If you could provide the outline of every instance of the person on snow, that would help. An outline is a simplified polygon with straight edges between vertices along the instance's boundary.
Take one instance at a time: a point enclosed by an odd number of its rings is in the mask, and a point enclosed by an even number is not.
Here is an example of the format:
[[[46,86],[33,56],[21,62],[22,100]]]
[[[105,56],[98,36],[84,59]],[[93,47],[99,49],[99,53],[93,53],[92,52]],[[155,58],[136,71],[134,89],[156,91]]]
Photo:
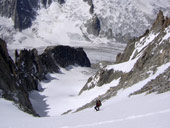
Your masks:
[[[96,103],[95,110],[98,111],[100,110],[100,106],[102,105],[100,100],[96,100]]]

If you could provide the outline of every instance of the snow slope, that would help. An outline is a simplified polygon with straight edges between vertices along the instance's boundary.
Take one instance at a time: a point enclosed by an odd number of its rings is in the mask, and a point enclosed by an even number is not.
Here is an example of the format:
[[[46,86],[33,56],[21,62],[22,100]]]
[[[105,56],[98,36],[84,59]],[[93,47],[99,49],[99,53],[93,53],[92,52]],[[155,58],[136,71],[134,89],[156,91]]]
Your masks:
[[[47,113],[47,115],[42,115],[42,111],[39,111],[42,105],[41,104],[42,101],[39,102],[36,95],[34,95],[38,92],[33,92],[30,97],[31,101],[35,101],[37,102],[32,102],[34,107],[37,112],[41,112],[39,114],[42,116],[53,116],[60,115],[68,110],[72,110],[72,112],[76,111],[76,109],[84,105],[85,104],[90,102],[97,97],[106,93],[111,87],[116,87],[119,83],[119,79],[113,81],[101,87],[96,86],[96,87],[90,90],[84,92],[80,95],[78,95],[79,92],[83,87],[91,74],[92,73],[88,72],[87,73],[88,69],[81,68],[79,67],[75,67],[68,71],[67,71],[63,69],[61,74],[52,74],[50,75],[51,81],[46,82],[46,81],[41,83],[42,87],[43,89],[44,87],[44,91],[43,91],[39,94],[46,97],[42,100],[45,100],[48,107],[45,109]],[[120,90],[117,95],[113,98],[111,98],[116,100],[114,101],[120,101],[129,97],[130,94],[141,89],[143,87],[149,82],[154,79],[165,71],[169,66],[170,68],[170,62],[168,63],[163,65],[159,67],[158,67],[157,71],[153,74],[151,73],[149,77],[137,83],[131,87],[124,90]],[[98,81],[98,79],[94,79],[93,84]]]
[[[145,79],[126,89],[123,89],[118,92],[117,96],[113,97],[107,101],[103,101],[102,104],[101,111],[97,112],[92,108],[87,109],[77,113],[70,113],[66,115],[59,115],[64,112],[71,109],[74,111],[79,107],[95,98],[96,96],[104,94],[111,87],[115,86],[120,82],[115,80],[108,84],[103,87],[96,87],[91,90],[83,92],[79,97],[78,95],[79,91],[83,86],[87,79],[92,73],[86,69],[78,67],[71,67],[67,69],[62,69],[60,74],[49,74],[50,81],[45,81],[41,83],[42,87],[42,92],[38,93],[34,91],[30,96],[31,100],[35,109],[43,116],[50,116],[46,117],[36,118],[31,116],[21,111],[14,105],[10,102],[0,98],[0,114],[1,112],[0,120],[3,122],[0,124],[0,128],[30,128],[34,127],[49,128],[86,128],[90,127],[97,128],[114,128],[112,127],[121,128],[153,128],[170,128],[170,121],[169,123],[170,116],[170,100],[169,102],[170,93],[156,94],[145,95],[145,93],[140,95],[134,96],[129,97],[130,94],[140,89],[148,82],[154,79],[165,71],[170,65],[170,63],[167,63],[157,68],[159,69],[153,74],[151,73],[149,77]],[[118,69],[119,66],[134,64],[133,60],[130,60],[129,63],[127,62],[121,65],[110,67]],[[125,72],[129,72],[126,66],[123,70]],[[41,98],[46,102],[46,104],[42,103]],[[165,37],[169,36],[166,33]],[[61,91],[66,92],[61,94]]]
[[[83,111],[76,113],[69,113],[71,114],[61,116],[62,113],[70,109],[74,110],[98,96],[103,94],[111,87],[116,86],[120,81],[114,81],[104,87],[96,87],[92,90],[84,92],[82,95],[78,96],[79,91],[83,86],[87,79],[91,74],[87,68],[71,67],[68,70],[62,69],[60,74],[49,74],[50,81],[45,81],[41,83],[42,87],[42,92],[39,93],[35,92],[31,92],[30,98],[36,111],[42,116],[51,116],[47,117],[36,118],[21,111],[14,105],[9,101],[0,98],[0,112],[1,114],[0,119],[1,121],[0,128],[30,128],[34,127],[49,128],[79,128],[83,127],[88,128],[88,127],[103,128],[110,128],[114,127],[121,128],[125,128],[129,127],[134,128],[138,127],[139,128],[152,128],[150,127],[159,128],[168,128],[170,125],[169,119],[170,117],[170,103],[169,101],[170,93],[145,95],[145,94],[134,96],[128,97],[131,93],[143,87],[145,83],[153,79],[157,76],[165,71],[170,65],[170,62],[165,65],[160,66],[157,71],[154,75],[150,75],[148,79],[141,81],[135,85],[126,89],[119,91],[116,97],[111,98],[110,100],[104,101],[102,106],[101,111],[97,112],[92,108],[87,109]],[[44,100],[47,103],[43,103]],[[46,105],[45,107],[42,105]]]
[[[96,112],[93,108],[82,111],[82,112],[71,114],[60,116],[47,117],[37,118],[31,116],[21,111],[10,102],[0,99],[0,105],[1,107],[0,112],[1,114],[0,119],[1,121],[0,128],[31,128],[35,127],[48,128],[91,128],[89,127],[98,128],[114,128],[112,127],[121,128],[137,128],[135,127],[142,128],[169,128],[170,126],[169,117],[170,119],[170,103],[169,101],[170,93],[166,93],[162,94],[153,94],[145,96],[146,95],[141,95],[129,97],[115,97],[108,101],[104,102],[100,112]]]
[[[69,69],[68,70],[64,69],[61,69],[61,73],[50,74],[49,73],[47,77],[49,80],[41,82],[41,85],[44,90],[41,92],[40,93],[35,91],[31,93],[30,98],[33,104],[34,108],[38,111],[41,116],[51,116],[60,115],[70,109],[73,109],[78,106],[83,104],[85,101],[85,98],[81,104],[82,98],[80,101],[80,99],[77,95],[79,91],[84,85],[92,73],[92,70],[89,68],[73,67],[69,67]],[[42,105],[42,100],[41,100],[37,101],[37,93],[41,94],[40,95],[40,96],[44,96],[44,99],[43,100],[45,100],[47,105],[46,108],[47,115],[44,115],[40,109],[41,108],[43,109],[41,103]],[[88,98],[88,102],[89,101],[92,99]]]

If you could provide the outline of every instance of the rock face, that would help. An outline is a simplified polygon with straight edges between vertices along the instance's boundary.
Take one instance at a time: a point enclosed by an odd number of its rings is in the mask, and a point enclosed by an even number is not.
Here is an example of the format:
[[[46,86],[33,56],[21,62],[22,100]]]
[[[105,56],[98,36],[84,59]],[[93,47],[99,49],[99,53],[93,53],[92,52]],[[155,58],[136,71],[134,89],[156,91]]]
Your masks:
[[[14,14],[13,13],[14,26],[15,28],[20,30],[20,31],[29,27],[32,25],[32,20],[35,19],[36,13],[34,9],[35,7],[36,9],[38,5],[38,1],[32,0],[16,0]]]
[[[45,7],[49,6],[52,2],[52,0],[41,0],[42,5]]]
[[[38,85],[39,81],[46,79],[45,75],[48,73],[59,72],[60,67],[65,68],[69,66],[70,65],[76,65],[90,67],[91,65],[89,60],[86,54],[83,50],[82,48],[74,48],[67,46],[55,46],[51,47],[47,47],[44,52],[40,55],[38,55],[38,53],[36,49],[31,50],[27,50],[25,49],[20,51],[20,55],[16,50],[15,54],[16,58],[15,57],[15,62],[16,64],[19,77],[22,84],[22,85],[26,91],[38,90]]]
[[[151,29],[152,30],[155,32],[157,32],[162,31],[170,25],[170,18],[167,17],[165,18],[162,11],[160,10],[158,14],[157,18],[153,25]]]
[[[11,100],[18,104],[19,104],[19,108],[26,112],[35,115],[33,116],[38,116],[34,110],[30,102],[28,93],[25,91],[21,83],[20,82],[18,75],[18,73],[16,69],[15,65],[12,60],[9,56],[7,50],[6,43],[2,40],[0,38],[0,90],[2,90],[1,95],[6,99]]]
[[[90,62],[86,54],[83,50],[83,48],[75,48],[67,46],[59,46],[49,47],[40,55],[38,55],[38,53],[36,49],[31,50],[27,50],[25,49],[20,51],[20,54],[16,49],[15,54],[15,64],[13,61],[10,57],[7,50],[6,43],[2,40],[0,38],[0,96],[6,99],[11,100],[18,104],[21,109],[26,112],[35,115],[33,116],[38,116],[34,110],[31,103],[29,99],[29,92],[35,90],[39,90],[38,86],[39,82],[40,81],[46,79],[46,74],[52,72],[59,72],[59,67],[61,67],[65,68],[70,65],[77,65],[89,67],[91,66]]]
[[[47,57],[47,55],[49,59],[53,60],[53,61],[57,67],[58,66],[65,68],[69,66],[70,65],[74,65],[76,64],[81,66],[90,67],[91,65],[89,60],[86,54],[83,50],[83,48],[75,48],[67,46],[56,46],[54,47],[48,47],[41,56],[41,60],[42,58],[44,61],[44,57]]]
[[[96,36],[99,36],[101,28],[100,24],[100,20],[98,19],[97,15],[94,15],[92,19],[88,21],[87,26],[87,32],[90,34],[92,34]]]
[[[15,61],[20,80],[22,83],[22,85],[26,91],[38,90],[38,82],[45,79],[45,76],[47,72],[45,69],[45,66],[44,66],[39,58],[38,53],[36,49],[32,49],[34,50],[21,50],[19,55],[17,51],[15,53]]]
[[[82,1],[87,2],[90,7],[89,11],[91,15],[92,14],[93,15],[92,19],[88,20],[86,24],[87,29],[87,33],[91,34],[95,36],[99,36],[101,30],[101,26],[100,21],[96,14],[94,14],[94,5],[92,0],[84,0]]]
[[[11,1],[2,0],[0,6],[1,10],[0,12],[1,16],[3,16],[7,17],[12,18],[14,22],[14,26],[15,28],[20,30],[20,31],[27,28],[31,26],[32,22],[32,21],[35,17],[36,15],[36,11],[34,11],[38,8],[39,4],[37,0],[9,0]]]
[[[81,90],[79,93],[80,96],[84,91],[85,91],[89,90],[95,87],[96,86],[100,87],[104,85],[105,84],[107,84],[116,79],[120,78],[120,77],[123,73],[119,71],[114,71],[113,69],[109,70],[102,69],[100,70],[93,76],[89,78],[87,83],[86,84]]]
[[[42,5],[45,7],[49,6],[53,1],[54,0],[7,0],[1,0],[0,3],[0,15],[3,16],[10,18],[12,18],[14,22],[14,27],[20,31],[29,27],[32,25],[32,21],[36,18],[37,13],[37,9],[39,9],[41,4]],[[63,0],[58,0],[59,3],[62,4],[66,1]]]
[[[65,0],[58,0],[59,5],[60,4],[64,4],[65,2]]]
[[[15,7],[16,1],[14,0],[9,1],[5,0],[1,0],[0,3],[0,11],[1,9],[0,13],[2,16],[9,17],[13,17],[13,13],[15,9]]]
[[[126,72],[120,72],[119,69],[109,68],[107,66],[97,72],[98,73],[89,79],[89,80],[84,87],[80,92],[80,94],[87,90],[92,89],[96,86],[105,86],[105,84],[109,83],[113,80],[119,79],[120,80],[117,86],[113,87],[112,87],[104,94],[99,97],[101,100],[105,100],[111,98],[109,97],[116,96],[116,95],[120,89],[125,89],[134,86],[138,83],[142,81],[149,81],[144,84],[142,88],[130,94],[129,95],[129,96],[143,93],[149,94],[154,92],[157,93],[163,93],[169,91],[170,91],[170,75],[169,77],[170,71],[170,34],[169,36],[170,30],[170,21],[169,23],[170,18],[164,18],[163,13],[160,11],[157,17],[157,19],[153,24],[153,28],[152,26],[151,30],[147,30],[144,35],[131,41],[127,46],[123,54],[119,54],[117,57],[116,63],[122,64],[120,63],[124,62],[128,62],[126,63],[136,60],[133,67],[130,71]],[[95,98],[94,100],[77,109],[77,111],[79,111],[84,109],[88,107],[91,107],[95,105]],[[167,65],[166,70],[160,70],[161,67]],[[152,79],[149,78],[152,76]]]

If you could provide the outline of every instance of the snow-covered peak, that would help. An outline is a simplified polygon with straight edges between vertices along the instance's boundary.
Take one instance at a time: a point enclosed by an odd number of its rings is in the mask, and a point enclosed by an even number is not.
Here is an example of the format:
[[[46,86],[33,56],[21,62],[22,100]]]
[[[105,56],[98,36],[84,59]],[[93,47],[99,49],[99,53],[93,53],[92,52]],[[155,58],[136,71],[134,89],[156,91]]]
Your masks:
[[[153,0],[146,1],[138,0],[121,0],[123,1],[115,0],[94,0],[92,4],[94,5],[94,13],[91,15],[89,11],[90,7],[88,3],[82,0],[66,0],[64,4],[60,4],[56,1],[54,1],[45,8],[44,6],[40,6],[38,10],[36,18],[33,22],[31,28],[22,32],[17,32],[17,34],[11,35],[15,39],[9,42],[16,41],[13,43],[19,43],[27,44],[22,47],[34,47],[34,45],[27,46],[29,37],[29,42],[42,42],[40,43],[43,47],[46,44],[70,44],[75,42],[78,44],[87,44],[87,40],[93,43],[102,44],[99,42],[107,43],[111,41],[105,39],[101,39],[107,37],[108,33],[111,33],[111,38],[115,38],[120,41],[128,40],[132,36],[138,36],[142,34],[147,28],[151,26],[152,22],[156,17],[156,15],[160,9],[167,15],[169,14],[169,1],[167,0],[162,1],[158,0],[157,1]],[[87,29],[87,24],[94,14],[98,16],[101,26],[100,37],[95,37],[90,34],[88,34]],[[48,1],[45,2],[49,3]]]
[[[129,34],[132,36],[139,36],[144,33],[144,31],[150,27],[153,21],[156,17],[157,13],[160,11],[158,10],[163,10],[166,15],[169,15],[169,9],[170,2],[167,0],[162,1],[160,0],[113,0],[94,0],[94,7],[95,7],[94,11],[100,18],[102,25],[102,31],[104,31],[104,33],[108,31],[108,29],[112,29],[113,32],[115,37],[121,35],[123,36]]]

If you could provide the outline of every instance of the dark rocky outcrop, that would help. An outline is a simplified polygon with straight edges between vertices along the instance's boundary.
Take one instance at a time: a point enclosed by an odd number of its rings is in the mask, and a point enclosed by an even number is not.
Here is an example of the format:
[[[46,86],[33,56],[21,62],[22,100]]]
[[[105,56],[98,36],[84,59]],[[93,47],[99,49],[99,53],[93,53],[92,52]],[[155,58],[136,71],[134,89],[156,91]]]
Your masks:
[[[20,51],[20,55],[16,50],[15,54],[16,58],[15,57],[15,62],[20,72],[24,72],[27,76],[31,75],[29,76],[37,79],[35,80],[41,80],[45,79],[45,74],[54,72],[59,72],[59,67],[65,68],[69,66],[70,65],[77,65],[81,66],[90,67],[91,65],[89,60],[86,54],[83,49],[84,48],[75,48],[67,46],[49,46],[51,47],[47,47],[41,55],[38,55],[38,53],[36,49],[31,50],[27,50],[25,49]]]
[[[15,62],[16,64],[19,77],[20,80],[23,86],[26,91],[38,90],[38,82],[45,79],[45,74],[46,76],[47,72],[44,65],[42,65],[42,63],[40,59],[39,58],[38,53],[36,49],[32,49],[34,50],[21,50],[19,55],[17,51],[15,51]]]
[[[64,4],[65,2],[65,0],[58,0],[59,5],[60,4]]]
[[[89,9],[90,14],[93,14],[94,12],[94,7],[93,3],[90,7],[90,11]]]
[[[124,62],[129,60],[130,56],[132,53],[134,49],[135,45],[135,43],[136,39],[129,41],[123,53],[119,53],[116,57],[116,59],[115,63],[119,63]]]
[[[113,34],[112,29],[108,29],[107,34],[106,32],[107,38],[108,39],[112,39],[113,38]]]
[[[53,65],[55,65],[57,70],[57,66],[59,66],[65,68],[69,66],[70,65],[77,65],[75,64],[82,66],[90,67],[91,66],[90,62],[82,48],[75,48],[67,46],[53,46],[55,47],[50,47],[46,48],[44,52],[41,56],[41,59],[45,66],[47,64],[44,64],[50,62],[44,61],[46,57],[47,58],[53,61],[49,61],[55,63],[51,65],[55,66]]]
[[[99,36],[101,28],[100,21],[98,17],[96,16],[98,15],[94,15],[92,19],[88,21],[87,25],[86,23],[87,28],[87,32],[90,34],[92,34],[96,36]]]
[[[36,49],[31,50],[27,50],[25,49],[20,51],[20,55],[16,50],[15,54],[16,58],[15,59],[16,67],[17,65],[18,76],[23,87],[26,91],[38,90],[38,82],[47,78],[45,77],[47,73],[58,72],[59,72],[60,67],[66,68],[67,67],[70,65],[77,65],[89,67],[91,66],[90,62],[82,48],[74,48],[67,46],[52,46],[54,47],[50,47],[46,48],[44,52],[40,55],[38,55],[38,53]]]
[[[53,0],[41,0],[42,5],[46,8],[47,6],[51,5],[51,4]]]
[[[36,49],[28,50],[24,49],[19,52],[19,54],[17,50],[15,52],[15,64],[13,61],[10,57],[8,53],[5,41],[4,41],[0,39],[0,97],[13,101],[20,106],[19,107],[19,108],[26,112],[35,115],[33,116],[38,116],[34,110],[31,103],[29,99],[29,92],[35,90],[39,91],[38,84],[39,86],[39,81],[46,79],[46,74],[50,72],[59,72],[59,67],[61,67],[65,68],[70,65],[77,65],[89,67],[91,66],[90,62],[86,54],[83,49],[84,48],[75,48],[67,46],[59,46],[49,47],[40,55],[38,55],[38,53]]]
[[[87,2],[90,7],[89,11],[91,15],[92,14],[93,15],[92,19],[88,20],[86,24],[85,25],[87,28],[87,33],[97,36],[99,36],[101,30],[101,26],[100,21],[96,14],[94,14],[94,7],[93,0],[84,0],[82,1]]]
[[[107,84],[114,80],[115,79],[121,78],[120,77],[123,73],[119,71],[114,71],[113,69],[109,70],[102,69],[98,71],[94,76],[90,77],[84,87],[80,90],[79,94],[80,96],[83,92],[84,91],[90,90],[91,89],[95,87],[96,86],[100,87],[105,84]]]
[[[164,23],[164,16],[162,11],[159,11],[157,18],[153,25],[151,29],[156,31],[157,32],[161,30]]]
[[[2,40],[0,38],[0,90],[2,90],[2,94],[1,94],[3,98],[14,101],[15,103],[19,105],[19,108],[26,112],[35,115],[33,116],[38,116],[34,110],[30,102],[28,93],[25,90],[20,82],[20,79],[18,77],[18,73],[17,71],[14,63],[10,57],[7,50],[6,43]]]
[[[35,19],[36,15],[36,13],[34,9],[37,8],[38,4],[38,1],[32,0],[16,0],[14,12],[13,18],[14,22],[14,26],[15,28],[20,30],[20,31],[29,27],[32,25],[32,20]]]
[[[147,92],[147,94],[153,93],[155,92],[159,93],[163,93],[167,91],[170,91],[170,66],[163,74],[159,75],[156,79],[152,80],[145,85],[144,87],[137,91],[131,94],[130,95],[130,96],[140,94],[146,92]]]
[[[153,24],[152,28],[150,29],[153,30],[155,32],[157,32],[162,31],[170,25],[170,18],[166,17],[164,17],[163,12],[160,10],[157,16],[156,20]]]

